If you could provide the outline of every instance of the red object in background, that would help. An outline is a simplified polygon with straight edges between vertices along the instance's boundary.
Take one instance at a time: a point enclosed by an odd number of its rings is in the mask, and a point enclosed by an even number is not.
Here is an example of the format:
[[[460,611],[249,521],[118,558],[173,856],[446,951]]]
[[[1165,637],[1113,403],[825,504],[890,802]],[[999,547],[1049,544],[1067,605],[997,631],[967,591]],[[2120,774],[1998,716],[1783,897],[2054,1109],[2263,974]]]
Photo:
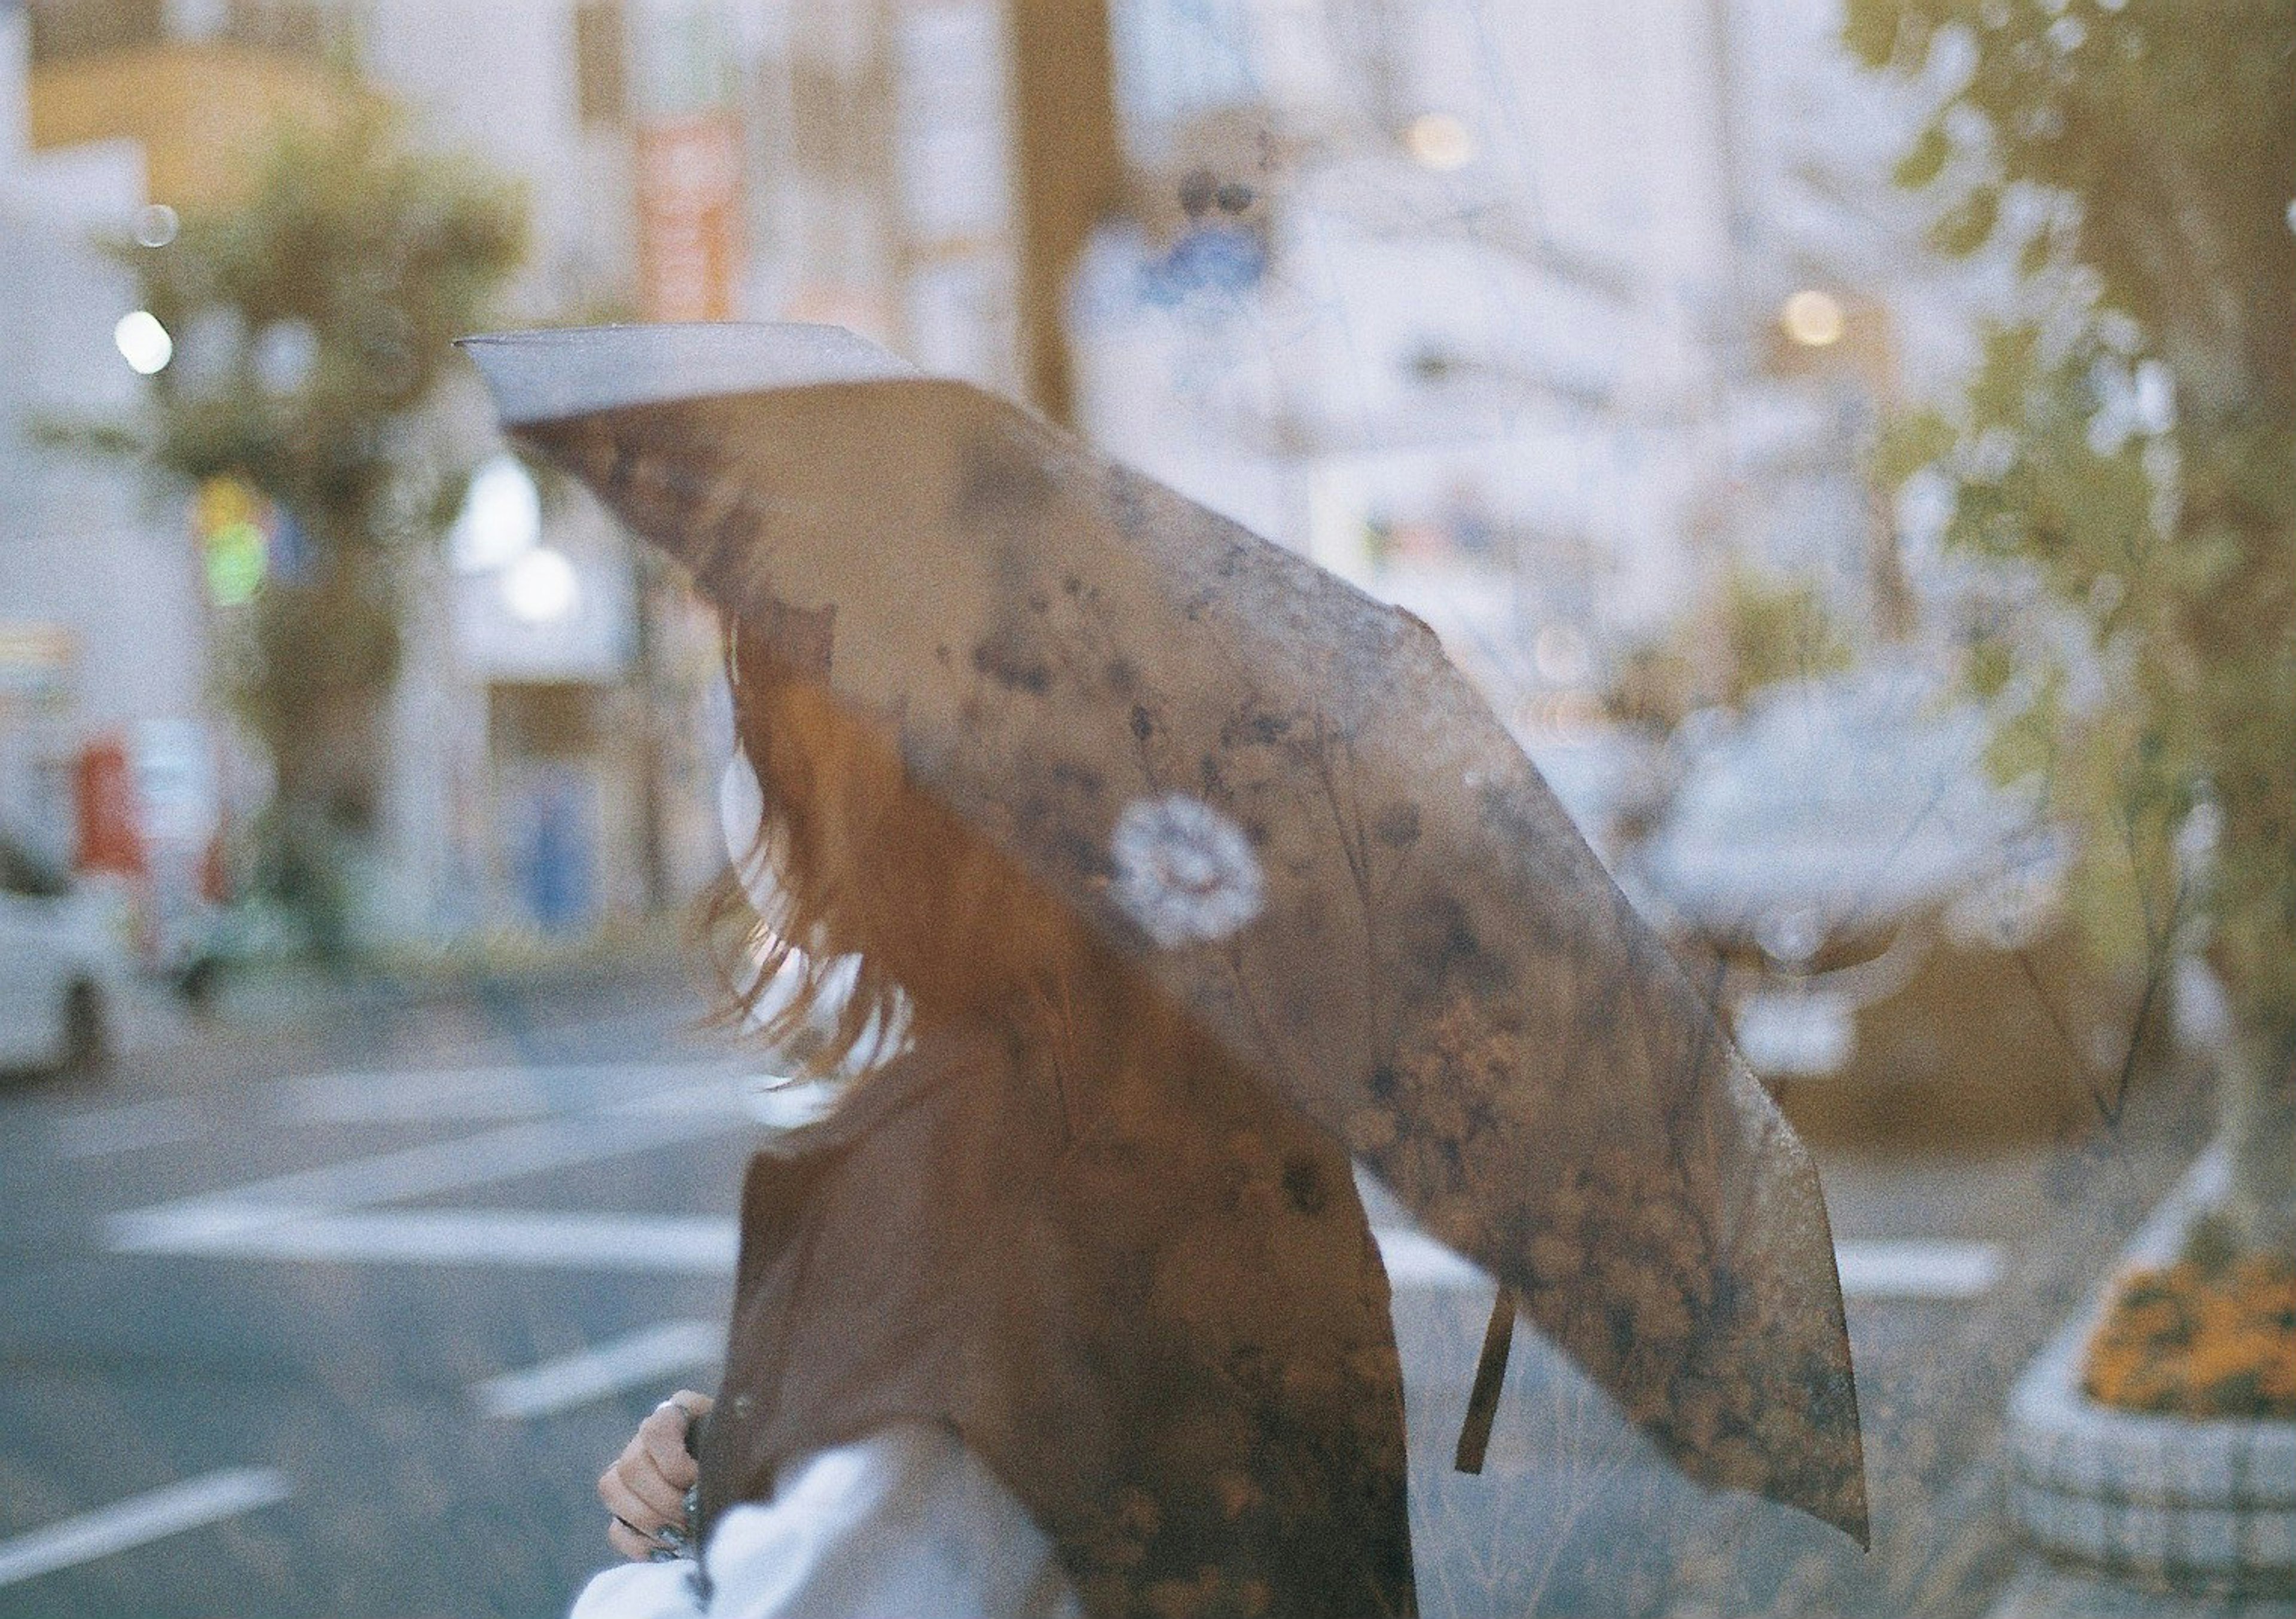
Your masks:
[[[121,738],[112,734],[84,746],[75,766],[74,781],[78,830],[77,867],[83,871],[107,871],[132,878],[144,876],[147,863],[135,807],[135,798],[126,745]]]
[[[200,868],[199,890],[201,897],[211,904],[225,904],[230,896],[230,880],[223,832],[219,830],[209,840],[203,852]]]

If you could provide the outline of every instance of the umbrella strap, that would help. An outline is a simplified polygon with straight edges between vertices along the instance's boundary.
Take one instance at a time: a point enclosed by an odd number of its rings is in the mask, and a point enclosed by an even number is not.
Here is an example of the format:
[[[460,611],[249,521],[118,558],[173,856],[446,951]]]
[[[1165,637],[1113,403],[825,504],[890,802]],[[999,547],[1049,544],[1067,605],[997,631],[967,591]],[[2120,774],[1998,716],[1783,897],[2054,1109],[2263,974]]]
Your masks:
[[[1513,1288],[1503,1286],[1498,1289],[1488,1327],[1455,1457],[1456,1469],[1466,1474],[1480,1474],[1508,1361],[1518,1302]]]

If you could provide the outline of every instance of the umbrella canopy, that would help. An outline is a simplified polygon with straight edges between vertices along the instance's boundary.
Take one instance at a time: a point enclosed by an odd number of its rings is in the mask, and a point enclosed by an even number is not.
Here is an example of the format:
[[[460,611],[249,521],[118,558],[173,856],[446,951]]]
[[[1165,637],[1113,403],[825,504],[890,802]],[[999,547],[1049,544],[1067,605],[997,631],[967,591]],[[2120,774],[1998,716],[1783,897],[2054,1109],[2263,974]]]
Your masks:
[[[912,776],[1093,925],[1296,1107],[1334,1133],[1440,1238],[1512,1288],[1527,1318],[1576,1360],[1692,1477],[1780,1499],[1864,1539],[1866,1504],[1855,1394],[1825,1210],[1811,1163],[1664,946],[1634,913],[1514,741],[1420,622],[1093,451],[1029,412],[963,383],[923,378],[853,335],[824,327],[718,326],[543,331],[468,341],[513,436],[585,480],[633,530],[681,560],[721,609],[795,626],[836,698],[896,740]]]

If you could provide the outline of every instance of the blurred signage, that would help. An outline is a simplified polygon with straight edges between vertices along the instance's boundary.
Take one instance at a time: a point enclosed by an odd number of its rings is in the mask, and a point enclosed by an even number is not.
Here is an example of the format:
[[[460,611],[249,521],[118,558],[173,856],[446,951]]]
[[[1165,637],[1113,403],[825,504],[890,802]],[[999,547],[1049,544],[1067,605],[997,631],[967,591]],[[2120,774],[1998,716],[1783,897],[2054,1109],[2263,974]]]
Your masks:
[[[733,315],[733,289],[739,257],[739,206],[742,202],[742,127],[725,112],[698,112],[638,126],[638,312],[652,322],[720,322]]]
[[[741,135],[739,122],[729,114],[708,112],[649,119],[635,131],[640,314],[649,321],[724,320],[731,316],[738,267]]]
[[[639,312],[649,321],[723,320],[732,315],[741,258],[742,125],[735,114],[725,8],[718,0],[629,0],[624,20],[633,117]]]
[[[74,771],[78,830],[77,863],[80,871],[106,871],[131,877],[141,875],[144,868],[144,848],[136,808],[133,777],[125,739],[115,734],[104,736],[82,748]]]
[[[308,544],[291,513],[242,479],[227,474],[212,477],[201,482],[193,505],[193,527],[201,545],[202,573],[210,603],[220,608],[240,607],[253,600],[274,576],[291,581],[308,572]]]
[[[209,908],[225,898],[224,819],[216,740],[202,724],[181,720],[141,722],[127,732],[102,734],[79,749],[73,769],[78,870],[124,879],[135,943],[146,967],[175,972],[192,965],[207,947],[211,927]]]
[[[45,623],[0,622],[0,700],[42,704],[60,702],[67,696],[76,640],[67,626]]]

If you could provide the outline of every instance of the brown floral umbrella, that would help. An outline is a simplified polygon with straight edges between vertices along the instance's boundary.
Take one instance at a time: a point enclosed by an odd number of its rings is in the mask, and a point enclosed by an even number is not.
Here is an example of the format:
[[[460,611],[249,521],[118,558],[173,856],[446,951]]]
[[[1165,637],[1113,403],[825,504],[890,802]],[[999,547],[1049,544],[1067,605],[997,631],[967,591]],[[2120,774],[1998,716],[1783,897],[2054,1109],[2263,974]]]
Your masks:
[[[680,560],[719,606],[807,637],[834,694],[894,735],[913,774],[1094,924],[1300,1109],[1338,1135],[1444,1241],[1476,1262],[1695,1479],[1775,1497],[1865,1539],[1866,1513],[1855,1394],[1826,1214],[1813,1166],[1693,986],[1604,872],[1536,771],[1422,623],[1085,446],[1029,412],[963,383],[923,378],[856,336],[822,326],[684,326],[548,331],[469,340],[513,435],[584,479],[635,531]],[[1485,1427],[1498,1380],[1490,1353],[1474,1407]],[[1491,1345],[1500,1354],[1513,1312],[1504,1292]]]

